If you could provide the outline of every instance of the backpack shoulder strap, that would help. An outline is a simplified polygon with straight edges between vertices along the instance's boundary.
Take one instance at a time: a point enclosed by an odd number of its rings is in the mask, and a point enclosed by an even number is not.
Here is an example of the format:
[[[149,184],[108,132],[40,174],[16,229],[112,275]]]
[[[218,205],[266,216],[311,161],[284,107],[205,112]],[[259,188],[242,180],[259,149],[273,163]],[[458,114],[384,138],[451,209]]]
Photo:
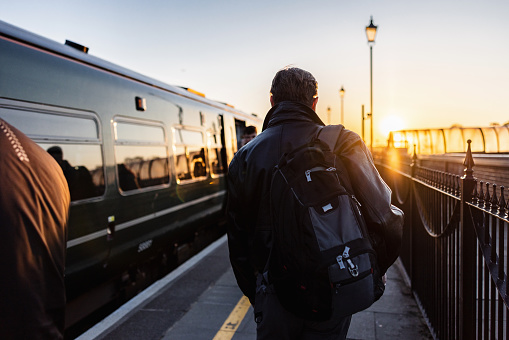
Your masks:
[[[317,138],[324,142],[328,145],[331,152],[334,152],[338,138],[344,128],[344,126],[340,124],[338,125],[328,125],[320,128],[317,134]]]
[[[338,150],[336,148],[337,142],[341,133],[345,127],[340,124],[336,125],[331,125],[325,126],[320,128],[317,134],[317,138],[327,144],[332,152],[337,155]],[[351,184],[347,169],[339,157],[336,157],[336,166],[341,183],[350,194],[355,193]]]

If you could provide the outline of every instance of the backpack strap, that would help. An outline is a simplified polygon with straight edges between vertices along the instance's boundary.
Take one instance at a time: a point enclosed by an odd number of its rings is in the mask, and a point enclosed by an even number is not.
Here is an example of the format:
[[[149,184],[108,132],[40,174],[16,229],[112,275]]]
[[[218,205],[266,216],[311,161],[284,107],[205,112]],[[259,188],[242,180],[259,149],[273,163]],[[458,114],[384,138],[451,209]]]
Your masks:
[[[329,125],[321,127],[317,133],[316,138],[322,141],[328,145],[331,152],[337,155],[338,151],[336,147],[339,137],[344,128],[344,126],[340,124],[336,125]],[[341,183],[347,191],[351,194],[355,193],[354,192],[347,170],[345,166],[339,157],[336,157],[336,165],[339,178],[340,176]]]
[[[321,127],[317,133],[317,138],[322,141],[326,143],[331,151],[332,152],[334,152],[338,138],[344,128],[344,126],[339,124],[340,125],[329,125]]]

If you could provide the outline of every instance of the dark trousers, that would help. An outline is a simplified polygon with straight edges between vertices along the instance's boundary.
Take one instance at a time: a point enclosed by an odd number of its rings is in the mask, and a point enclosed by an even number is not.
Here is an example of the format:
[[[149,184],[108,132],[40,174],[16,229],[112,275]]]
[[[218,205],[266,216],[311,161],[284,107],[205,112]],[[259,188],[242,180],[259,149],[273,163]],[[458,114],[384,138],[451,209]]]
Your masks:
[[[255,320],[257,324],[257,340],[335,340],[345,340],[350,324],[351,316],[343,317],[336,317],[333,315],[330,320],[321,322],[313,322],[302,319],[294,315],[285,309],[279,302],[272,285],[265,285],[260,275],[257,284],[257,290],[254,309]]]

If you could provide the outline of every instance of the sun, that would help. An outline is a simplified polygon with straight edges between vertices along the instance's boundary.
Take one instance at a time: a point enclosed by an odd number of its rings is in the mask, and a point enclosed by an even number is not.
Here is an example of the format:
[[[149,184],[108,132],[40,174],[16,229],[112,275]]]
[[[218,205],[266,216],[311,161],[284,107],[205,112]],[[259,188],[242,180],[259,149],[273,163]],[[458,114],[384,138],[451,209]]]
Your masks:
[[[403,130],[405,124],[402,118],[398,116],[394,115],[389,115],[391,116],[384,117],[380,124],[380,129],[381,133],[385,136],[388,136],[391,131]]]

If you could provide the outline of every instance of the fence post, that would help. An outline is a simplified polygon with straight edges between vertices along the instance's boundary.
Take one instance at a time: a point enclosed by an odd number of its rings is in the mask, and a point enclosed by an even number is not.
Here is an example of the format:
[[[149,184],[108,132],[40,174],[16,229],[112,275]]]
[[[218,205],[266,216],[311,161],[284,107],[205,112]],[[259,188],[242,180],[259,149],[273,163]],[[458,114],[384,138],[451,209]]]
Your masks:
[[[460,281],[460,304],[459,308],[460,314],[460,339],[466,339],[471,338],[475,334],[476,324],[475,306],[476,296],[476,265],[477,243],[471,216],[466,202],[471,202],[473,192],[475,185],[475,179],[473,175],[473,169],[474,163],[471,150],[471,140],[467,140],[468,147],[464,164],[465,168],[464,170],[465,174],[461,178],[461,206],[460,229],[461,227],[460,271],[459,275]]]
[[[409,182],[410,187],[409,189],[408,203],[410,208],[408,212],[405,212],[405,220],[412,221],[409,223],[405,222],[405,225],[408,225],[407,231],[410,242],[409,247],[410,248],[408,253],[409,255],[408,264],[409,262],[409,268],[407,268],[407,273],[410,279],[410,288],[413,289],[414,285],[414,273],[415,267],[414,258],[414,254],[413,252],[415,248],[414,246],[413,227],[414,195],[415,195],[413,181],[415,178],[418,165],[418,158],[416,152],[416,143],[413,146],[413,152],[412,161],[410,167],[410,171],[411,179]]]

